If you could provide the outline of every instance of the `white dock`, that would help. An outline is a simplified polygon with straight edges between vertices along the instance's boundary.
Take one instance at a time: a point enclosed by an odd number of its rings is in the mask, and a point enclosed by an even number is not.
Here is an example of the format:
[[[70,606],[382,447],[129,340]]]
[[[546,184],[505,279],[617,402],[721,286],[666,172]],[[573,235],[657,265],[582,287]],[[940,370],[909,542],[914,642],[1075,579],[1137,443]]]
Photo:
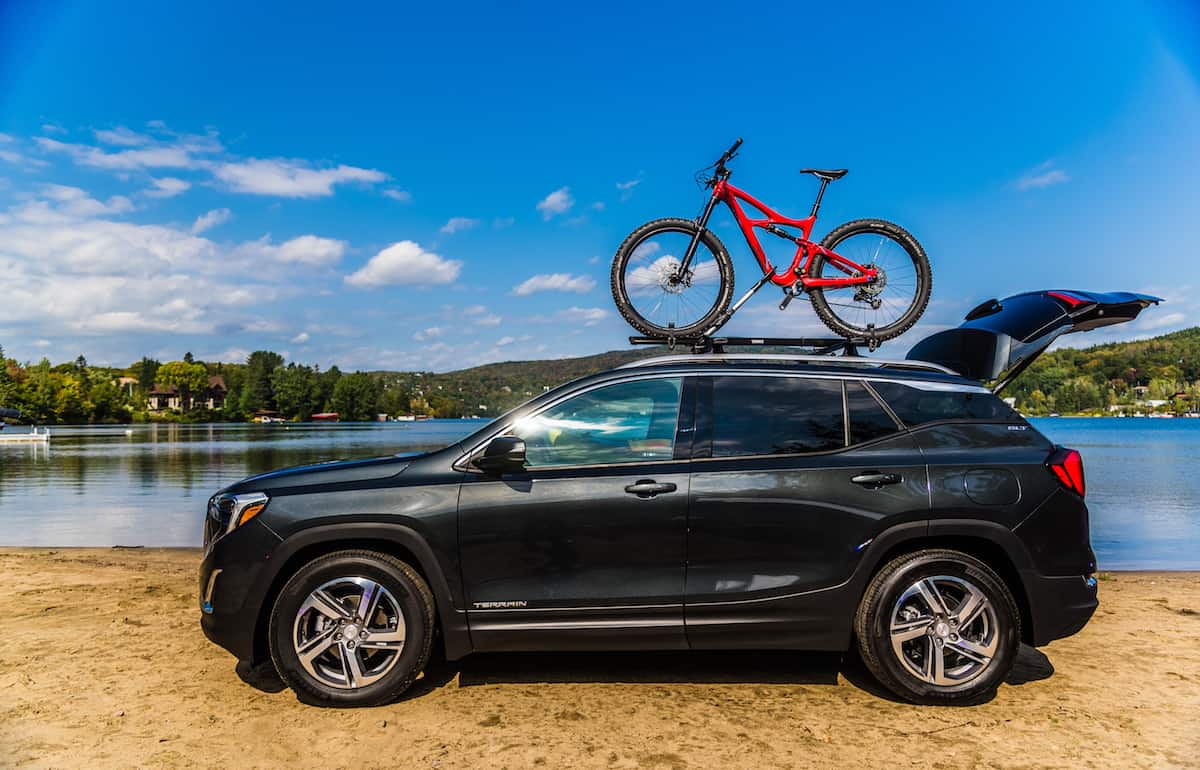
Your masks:
[[[33,443],[40,444],[49,443],[51,436],[50,432],[48,428],[41,429],[33,428],[28,432],[24,433],[17,433],[11,432],[11,428],[8,430],[0,432],[0,444],[28,444]]]

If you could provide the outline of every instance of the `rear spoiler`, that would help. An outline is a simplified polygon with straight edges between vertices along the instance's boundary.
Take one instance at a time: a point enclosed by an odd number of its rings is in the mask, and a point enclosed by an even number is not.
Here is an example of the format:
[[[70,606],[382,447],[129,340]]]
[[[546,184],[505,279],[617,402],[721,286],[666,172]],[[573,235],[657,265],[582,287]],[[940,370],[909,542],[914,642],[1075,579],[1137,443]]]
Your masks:
[[[1156,296],[1124,292],[1098,293],[1074,290],[1050,290],[1020,294],[1000,300],[991,299],[972,309],[959,327],[935,333],[917,343],[905,358],[940,364],[972,379],[993,382],[992,392],[999,392],[1035,360],[1062,334],[1088,331],[1133,320],[1148,306],[1164,301]]]

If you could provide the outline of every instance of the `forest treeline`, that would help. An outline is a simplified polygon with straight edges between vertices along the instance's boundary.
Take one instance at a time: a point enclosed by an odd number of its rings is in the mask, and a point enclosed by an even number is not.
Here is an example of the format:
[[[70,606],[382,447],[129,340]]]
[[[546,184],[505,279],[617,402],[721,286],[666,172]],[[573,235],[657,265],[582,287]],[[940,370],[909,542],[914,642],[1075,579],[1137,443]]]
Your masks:
[[[346,373],[341,370],[285,361],[280,353],[256,350],[242,363],[204,362],[186,353],[180,360],[163,362],[145,357],[126,368],[90,365],[82,355],[68,363],[22,363],[6,357],[0,347],[0,407],[21,410],[23,421],[39,424],[118,423],[153,420],[194,421],[246,421],[266,411],[290,420],[306,420],[316,413],[335,412],[345,421],[372,420],[378,415],[426,414],[437,417],[495,416],[560,383],[660,352],[652,349],[616,351],[578,358],[497,363],[444,373],[375,371]],[[1193,328],[1146,340],[1102,345],[1083,349],[1064,348],[1043,355],[1009,387],[1005,395],[1016,397],[1016,407],[1025,414],[1089,414],[1195,410],[1200,408],[1200,328]],[[178,408],[153,410],[155,390],[178,393]],[[206,400],[218,379],[222,387],[217,408],[209,409]]]

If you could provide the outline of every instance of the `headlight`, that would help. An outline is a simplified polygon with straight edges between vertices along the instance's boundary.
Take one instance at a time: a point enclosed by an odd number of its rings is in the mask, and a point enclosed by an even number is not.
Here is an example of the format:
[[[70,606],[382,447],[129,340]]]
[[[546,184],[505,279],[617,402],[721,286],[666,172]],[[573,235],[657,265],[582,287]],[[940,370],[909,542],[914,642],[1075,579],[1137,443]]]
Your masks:
[[[210,530],[214,536],[212,540],[231,531],[248,522],[263,511],[270,500],[264,493],[245,493],[237,495],[224,494],[214,497],[209,503],[209,516],[213,521]]]

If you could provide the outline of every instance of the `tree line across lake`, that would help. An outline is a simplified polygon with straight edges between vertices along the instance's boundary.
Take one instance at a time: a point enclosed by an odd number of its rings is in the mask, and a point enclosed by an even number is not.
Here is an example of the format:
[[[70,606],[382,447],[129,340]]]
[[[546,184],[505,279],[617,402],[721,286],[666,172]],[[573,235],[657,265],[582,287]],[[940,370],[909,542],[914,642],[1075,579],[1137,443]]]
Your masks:
[[[271,351],[254,351],[244,363],[202,362],[188,354],[178,361],[161,362],[146,357],[126,368],[90,366],[82,355],[71,362],[53,365],[46,358],[35,364],[7,358],[0,347],[0,407],[21,410],[23,421],[38,424],[119,423],[154,420],[185,421],[245,421],[267,412],[289,420],[306,420],[322,412],[336,412],[343,421],[373,420],[379,415],[425,414],[437,417],[495,416],[562,382],[660,352],[652,349],[616,351],[578,358],[490,364],[447,373],[381,371],[344,373],[335,366],[327,369],[291,362]],[[1015,397],[1017,409],[1027,414],[1101,414],[1163,411],[1180,412],[1200,409],[1200,328],[1192,328],[1147,340],[1054,351],[1043,356],[1015,381],[1005,394]],[[170,407],[157,394],[173,393]]]

